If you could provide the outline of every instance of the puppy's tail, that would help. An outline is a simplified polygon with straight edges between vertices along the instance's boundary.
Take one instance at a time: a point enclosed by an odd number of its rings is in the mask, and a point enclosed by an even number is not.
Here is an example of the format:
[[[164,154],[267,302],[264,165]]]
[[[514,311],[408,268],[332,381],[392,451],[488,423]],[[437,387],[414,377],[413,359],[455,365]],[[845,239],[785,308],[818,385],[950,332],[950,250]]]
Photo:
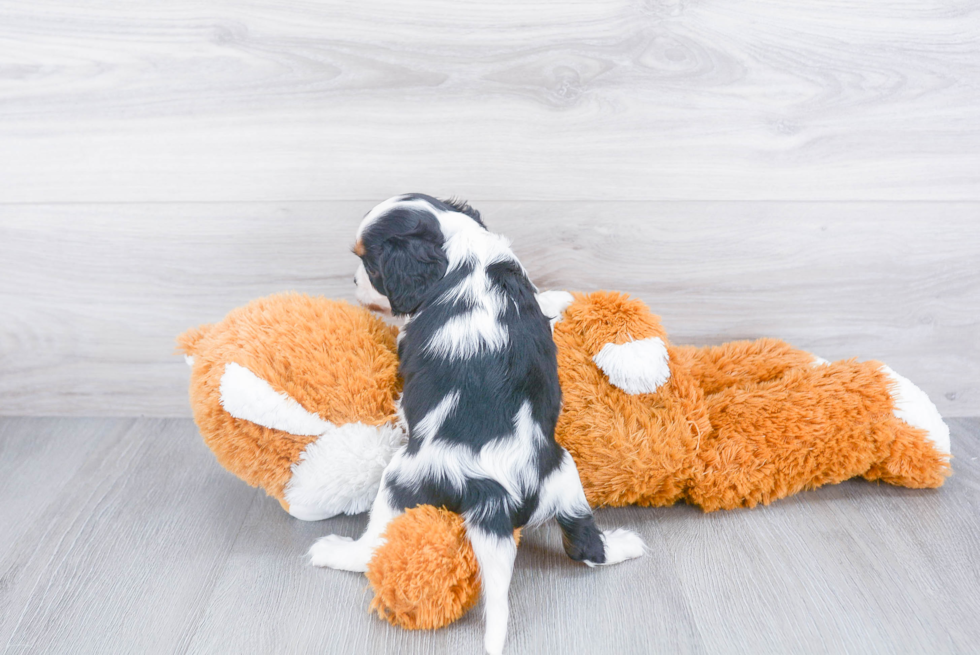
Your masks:
[[[497,655],[502,652],[506,637],[509,614],[508,594],[516,552],[516,542],[513,535],[499,535],[488,531],[468,520],[466,524],[467,536],[471,544],[478,563],[483,594],[485,615],[485,651],[491,655]]]

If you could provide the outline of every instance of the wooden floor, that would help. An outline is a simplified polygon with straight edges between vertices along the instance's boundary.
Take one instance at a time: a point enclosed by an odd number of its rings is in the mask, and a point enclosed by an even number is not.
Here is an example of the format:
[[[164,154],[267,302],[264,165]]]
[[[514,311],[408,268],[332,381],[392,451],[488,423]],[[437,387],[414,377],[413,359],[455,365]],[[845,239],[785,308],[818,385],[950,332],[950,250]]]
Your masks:
[[[364,515],[307,524],[288,517],[275,502],[220,469],[188,419],[0,418],[0,647],[7,653],[480,653],[483,625],[478,610],[441,632],[409,632],[396,629],[365,612],[371,596],[363,576],[309,567],[303,554],[315,538],[330,532],[356,534],[364,527]],[[854,481],[805,493],[764,508],[706,515],[691,507],[601,510],[597,518],[604,527],[629,526],[641,532],[651,550],[644,559],[594,571],[565,559],[553,525],[529,533],[520,548],[510,598],[513,611],[507,653],[910,653],[976,653],[980,643],[980,419],[951,419],[955,475],[939,491],[918,491]]]

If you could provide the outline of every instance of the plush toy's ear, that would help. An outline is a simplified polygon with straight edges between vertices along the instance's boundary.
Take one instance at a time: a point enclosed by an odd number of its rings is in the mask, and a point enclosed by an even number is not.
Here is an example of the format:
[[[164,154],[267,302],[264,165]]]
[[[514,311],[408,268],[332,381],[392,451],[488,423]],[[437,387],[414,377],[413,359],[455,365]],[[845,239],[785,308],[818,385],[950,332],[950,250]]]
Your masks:
[[[396,315],[409,314],[416,310],[427,295],[434,284],[443,278],[448,267],[448,259],[439,242],[424,235],[392,236],[384,242],[379,259],[379,266],[384,287],[383,292],[390,302],[392,313]]]
[[[204,324],[197,327],[189,329],[177,337],[177,351],[183,353],[188,364],[192,366],[199,343],[212,332],[214,328],[214,324]]]

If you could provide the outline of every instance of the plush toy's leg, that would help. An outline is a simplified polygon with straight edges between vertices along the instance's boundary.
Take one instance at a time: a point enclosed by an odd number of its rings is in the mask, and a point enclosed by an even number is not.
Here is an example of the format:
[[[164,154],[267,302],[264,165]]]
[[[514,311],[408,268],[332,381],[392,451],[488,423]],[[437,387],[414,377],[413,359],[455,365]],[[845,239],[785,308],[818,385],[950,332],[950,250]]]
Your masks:
[[[381,486],[372,507],[368,524],[364,534],[357,541],[338,535],[328,535],[320,539],[310,548],[311,564],[318,566],[356,572],[365,572],[376,548],[382,543],[382,536],[389,523],[399,515],[403,513],[403,509],[395,507],[392,502],[383,475]],[[389,468],[398,460],[397,454]]]
[[[562,531],[564,548],[568,556],[574,560],[583,562],[590,566],[614,564],[641,556],[645,549],[642,539],[634,532],[624,529],[600,531],[595,523],[591,508],[587,502],[575,462],[567,450],[563,449],[562,464],[543,481],[539,499],[539,506],[531,520],[532,524],[540,523],[554,516]]]
[[[675,347],[671,357],[685,367],[698,379],[706,395],[717,393],[731,387],[779,379],[790,370],[827,362],[809,353],[795,349],[785,342],[773,339],[760,339],[755,341],[738,341],[716,346],[698,348],[691,346]]]
[[[502,536],[484,529],[474,517],[466,516],[466,533],[474,552],[479,567],[484,605],[485,627],[485,650],[491,655],[496,655],[502,652],[506,637],[509,614],[508,594],[516,552],[516,543],[512,533]]]
[[[934,448],[923,430],[909,426],[893,415],[892,386],[877,362],[858,363],[845,361],[829,365],[793,369],[772,382],[730,387],[705,399],[714,432],[703,438],[698,451],[699,464],[687,497],[708,511],[766,503],[806,489],[863,475],[909,486],[938,486],[948,471],[945,455]]]

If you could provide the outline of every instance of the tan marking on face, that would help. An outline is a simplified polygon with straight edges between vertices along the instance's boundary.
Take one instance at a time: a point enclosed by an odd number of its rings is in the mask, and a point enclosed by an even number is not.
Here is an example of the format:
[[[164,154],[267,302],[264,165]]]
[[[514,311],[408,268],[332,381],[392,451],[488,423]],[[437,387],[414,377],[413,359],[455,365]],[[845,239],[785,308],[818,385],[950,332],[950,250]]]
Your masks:
[[[366,252],[366,250],[361,240],[358,240],[355,244],[352,250],[358,257],[363,257]]]

